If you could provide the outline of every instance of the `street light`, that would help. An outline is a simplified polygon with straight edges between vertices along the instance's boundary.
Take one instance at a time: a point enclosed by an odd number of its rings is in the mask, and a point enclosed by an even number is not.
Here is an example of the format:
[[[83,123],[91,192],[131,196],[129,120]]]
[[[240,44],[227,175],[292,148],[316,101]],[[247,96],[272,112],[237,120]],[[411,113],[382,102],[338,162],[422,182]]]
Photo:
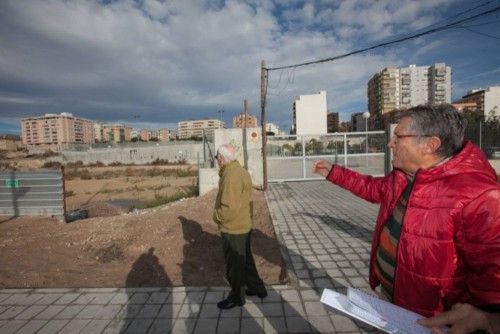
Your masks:
[[[366,164],[368,165],[367,159],[368,149],[368,118],[370,117],[370,113],[367,111],[363,113],[362,116],[365,120],[365,152]]]
[[[218,110],[218,112],[220,115],[220,120],[221,122],[222,123],[222,116],[224,112],[224,110]],[[223,125],[221,124],[221,126]]]

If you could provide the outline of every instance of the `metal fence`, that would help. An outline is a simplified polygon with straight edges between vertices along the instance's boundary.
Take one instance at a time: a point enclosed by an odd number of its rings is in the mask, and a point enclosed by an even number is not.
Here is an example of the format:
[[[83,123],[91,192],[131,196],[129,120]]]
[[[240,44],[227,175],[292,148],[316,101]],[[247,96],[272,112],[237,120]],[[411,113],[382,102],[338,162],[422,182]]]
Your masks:
[[[500,159],[500,125],[498,121],[496,122],[492,121],[488,122],[480,121],[482,122],[470,123],[466,129],[465,137],[473,142],[481,148],[485,152],[489,159]]]
[[[324,135],[286,136],[268,136],[267,149],[268,177],[270,182],[318,179],[322,178],[312,172],[312,165],[315,160],[324,159],[350,168],[361,173],[373,175],[384,175],[386,144],[386,131],[370,131],[368,132],[360,132],[340,133]]]
[[[40,215],[64,217],[64,190],[63,174],[61,170],[13,171],[15,170],[9,170],[5,171],[0,171],[0,215],[18,216],[29,215]]]

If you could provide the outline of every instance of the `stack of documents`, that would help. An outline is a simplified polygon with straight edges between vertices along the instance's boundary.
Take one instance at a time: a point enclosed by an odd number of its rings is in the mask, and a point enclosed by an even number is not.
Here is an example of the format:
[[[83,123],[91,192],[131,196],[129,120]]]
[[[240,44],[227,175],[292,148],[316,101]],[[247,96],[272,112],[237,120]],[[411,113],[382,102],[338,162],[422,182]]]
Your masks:
[[[348,287],[347,296],[325,288],[321,298],[321,302],[352,317],[375,327],[389,333],[404,333],[427,334],[431,332],[429,328],[426,328],[415,322],[423,316],[390,303],[362,291]]]

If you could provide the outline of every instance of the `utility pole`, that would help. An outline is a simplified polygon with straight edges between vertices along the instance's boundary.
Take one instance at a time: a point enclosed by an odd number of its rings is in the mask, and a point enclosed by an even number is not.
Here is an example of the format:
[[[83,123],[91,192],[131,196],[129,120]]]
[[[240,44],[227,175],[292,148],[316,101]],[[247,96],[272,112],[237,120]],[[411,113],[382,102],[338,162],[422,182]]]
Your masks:
[[[267,89],[268,71],[265,66],[265,62],[266,61],[262,60],[261,65],[261,119],[262,141],[262,148],[263,170],[263,190],[266,191],[267,189],[267,151],[266,147],[267,145],[266,122],[266,101]]]
[[[247,124],[248,110],[248,104],[246,99],[244,99],[244,104],[243,115],[244,119],[243,128],[247,128]]]

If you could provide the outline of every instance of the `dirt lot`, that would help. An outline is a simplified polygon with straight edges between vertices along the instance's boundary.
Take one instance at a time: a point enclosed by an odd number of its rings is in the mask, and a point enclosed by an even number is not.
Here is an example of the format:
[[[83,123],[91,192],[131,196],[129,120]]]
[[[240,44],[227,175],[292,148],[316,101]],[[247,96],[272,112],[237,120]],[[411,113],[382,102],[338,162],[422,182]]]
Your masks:
[[[204,196],[186,199],[157,208],[109,217],[98,217],[65,224],[53,219],[0,217],[0,288],[55,287],[103,287],[148,286],[218,286],[226,284],[223,277],[223,260],[221,252],[221,241],[211,215],[216,193],[212,191]],[[254,230],[252,244],[258,269],[266,284],[276,284],[285,282],[282,258],[276,241],[264,195],[261,191],[254,190]]]

